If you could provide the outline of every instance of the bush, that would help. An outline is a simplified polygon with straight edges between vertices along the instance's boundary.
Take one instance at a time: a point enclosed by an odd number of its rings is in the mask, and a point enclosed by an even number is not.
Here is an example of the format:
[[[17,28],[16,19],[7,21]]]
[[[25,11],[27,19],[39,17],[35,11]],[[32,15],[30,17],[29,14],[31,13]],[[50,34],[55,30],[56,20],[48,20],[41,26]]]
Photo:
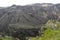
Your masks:
[[[35,38],[30,39],[32,40],[60,40],[60,22],[52,20],[49,20],[45,25],[47,28],[47,30],[45,30],[44,34],[40,37],[37,38],[39,39]]]
[[[0,40],[13,40],[13,38],[9,36],[5,36],[5,37],[0,36]]]

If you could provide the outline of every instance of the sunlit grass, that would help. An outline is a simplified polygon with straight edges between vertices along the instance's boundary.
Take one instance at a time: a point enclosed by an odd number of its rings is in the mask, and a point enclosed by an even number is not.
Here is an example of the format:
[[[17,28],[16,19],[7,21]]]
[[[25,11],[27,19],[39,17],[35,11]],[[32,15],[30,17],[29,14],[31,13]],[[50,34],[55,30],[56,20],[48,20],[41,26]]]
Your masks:
[[[42,37],[38,37],[37,39],[37,37],[30,39],[33,40],[60,40],[60,30],[57,30],[47,29],[43,35]]]
[[[5,37],[0,36],[0,40],[13,40],[13,38],[9,36],[5,36]]]
[[[32,38],[31,40],[60,40],[60,22],[54,21],[55,20],[50,20],[46,23],[47,31],[46,29],[43,35],[44,36],[39,37],[38,39],[36,38]]]

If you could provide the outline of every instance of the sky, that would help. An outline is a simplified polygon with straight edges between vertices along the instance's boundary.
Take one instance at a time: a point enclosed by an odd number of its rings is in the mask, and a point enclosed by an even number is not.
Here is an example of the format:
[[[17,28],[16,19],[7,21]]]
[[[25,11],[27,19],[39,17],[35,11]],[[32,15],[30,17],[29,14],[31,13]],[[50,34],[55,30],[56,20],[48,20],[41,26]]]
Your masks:
[[[19,5],[25,5],[37,3],[54,3],[52,4],[60,3],[60,0],[0,0],[0,7],[5,7],[10,6],[14,4]]]

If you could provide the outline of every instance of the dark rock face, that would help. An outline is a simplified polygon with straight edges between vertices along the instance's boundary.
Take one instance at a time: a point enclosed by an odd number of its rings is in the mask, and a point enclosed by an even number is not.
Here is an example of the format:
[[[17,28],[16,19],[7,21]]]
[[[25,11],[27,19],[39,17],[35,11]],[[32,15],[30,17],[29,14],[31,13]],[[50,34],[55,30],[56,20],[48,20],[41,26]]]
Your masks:
[[[51,19],[60,21],[60,4],[56,4],[46,3],[41,4],[37,3],[38,4],[28,5],[24,6],[14,5],[10,7],[2,8],[0,8],[0,32],[3,32],[7,34],[7,33],[15,31],[19,29],[32,29],[32,28],[36,29],[40,29],[40,25],[43,24],[44,24],[49,20]]]
[[[39,29],[22,29],[17,31],[13,33],[12,32],[12,36],[20,38],[19,37],[22,37],[22,34],[24,38],[24,36],[27,37],[31,37],[29,36],[34,37],[35,37],[39,35],[39,33],[38,35]],[[19,35],[20,36],[18,36],[18,35]]]

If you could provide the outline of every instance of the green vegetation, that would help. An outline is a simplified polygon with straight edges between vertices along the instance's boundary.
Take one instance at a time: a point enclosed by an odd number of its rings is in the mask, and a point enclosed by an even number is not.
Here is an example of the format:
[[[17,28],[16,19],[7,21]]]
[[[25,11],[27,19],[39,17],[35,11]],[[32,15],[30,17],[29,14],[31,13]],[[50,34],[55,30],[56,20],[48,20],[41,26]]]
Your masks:
[[[60,40],[60,30],[53,30],[48,28],[45,32],[41,38],[41,40]]]
[[[5,37],[0,36],[0,40],[13,40],[13,38],[9,36],[5,36]]]
[[[36,38],[32,38],[31,40],[60,40],[60,22],[52,20],[49,20],[46,24],[47,29],[41,37],[38,37],[38,39]]]
[[[44,32],[44,33],[42,37],[37,37],[39,38],[35,37],[37,38],[33,38],[30,40],[60,40],[60,30],[53,30],[49,28]]]

